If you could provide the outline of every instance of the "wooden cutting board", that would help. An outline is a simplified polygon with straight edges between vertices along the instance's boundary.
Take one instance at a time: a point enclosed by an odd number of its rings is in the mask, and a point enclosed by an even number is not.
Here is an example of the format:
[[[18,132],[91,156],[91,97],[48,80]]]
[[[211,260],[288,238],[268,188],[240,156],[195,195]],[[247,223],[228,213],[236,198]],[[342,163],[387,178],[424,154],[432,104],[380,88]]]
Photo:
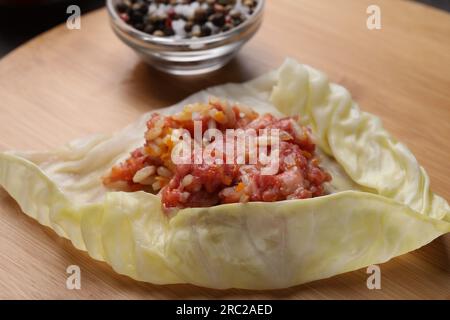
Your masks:
[[[192,93],[211,85],[248,80],[280,65],[286,56],[290,56],[325,71],[332,80],[348,88],[362,108],[381,117],[386,128],[401,141],[407,144],[430,175],[433,191],[450,200],[450,15],[444,12],[412,2],[385,0],[307,0],[268,0],[264,24],[259,33],[227,67],[212,74],[191,78],[179,78],[163,74],[148,67],[114,36],[109,26],[106,11],[102,10],[82,16],[82,30],[69,30],[63,25],[40,36],[11,53],[0,61],[0,149],[29,149],[46,150],[81,136],[101,132],[113,132],[132,122],[143,112],[172,104]],[[150,299],[171,298],[265,298],[320,299],[433,298],[450,299],[450,234],[440,237],[427,246],[381,265],[381,290],[368,290],[366,286],[367,275],[364,269],[288,289],[275,291],[213,290],[187,285],[157,286],[139,282],[117,274],[105,263],[95,261],[50,230],[23,214],[13,199],[2,189],[0,193],[0,298],[145,298]],[[369,31],[366,26],[368,4],[379,4],[382,15],[382,30]],[[81,290],[66,290],[66,268],[73,264],[81,267]]]

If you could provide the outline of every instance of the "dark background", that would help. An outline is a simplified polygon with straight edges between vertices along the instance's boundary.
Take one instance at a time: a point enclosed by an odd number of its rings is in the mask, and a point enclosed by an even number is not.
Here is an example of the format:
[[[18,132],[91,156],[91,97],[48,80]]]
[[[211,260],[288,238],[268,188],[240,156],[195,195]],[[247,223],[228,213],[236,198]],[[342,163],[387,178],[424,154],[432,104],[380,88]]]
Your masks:
[[[105,0],[67,0],[55,2],[50,4],[36,6],[23,6],[0,5],[0,58],[18,46],[35,36],[61,23],[65,22],[68,16],[66,9],[68,5],[73,4],[80,6],[82,14],[87,12],[104,6]],[[450,12],[450,0],[417,0],[423,3],[437,7]],[[9,2],[15,2],[10,0]]]

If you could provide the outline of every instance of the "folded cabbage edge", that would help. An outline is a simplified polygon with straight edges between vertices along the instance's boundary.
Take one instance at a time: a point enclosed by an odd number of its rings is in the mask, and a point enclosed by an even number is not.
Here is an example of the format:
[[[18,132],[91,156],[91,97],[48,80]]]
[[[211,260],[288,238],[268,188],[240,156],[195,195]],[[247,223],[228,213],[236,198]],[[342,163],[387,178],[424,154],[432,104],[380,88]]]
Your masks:
[[[372,190],[376,193],[393,199],[410,207],[417,212],[450,222],[450,207],[444,199],[432,193],[430,189],[429,178],[425,171],[419,164],[409,149],[390,135],[383,127],[380,119],[372,114],[360,111],[359,107],[345,88],[329,82],[327,76],[315,69],[301,64],[288,58],[278,71],[277,79],[271,94],[271,100],[277,109],[287,115],[301,115],[302,121],[311,127],[319,145],[325,153],[334,157],[337,162],[344,168],[346,173],[357,183]]]
[[[56,231],[59,235],[70,239],[76,248],[87,251],[93,258],[108,262],[115,271],[138,280],[159,284],[190,283],[201,286],[220,289],[232,288],[255,289],[269,289],[284,288],[354,270],[372,264],[382,263],[393,257],[421,247],[441,235],[450,231],[450,223],[417,213],[408,207],[388,198],[374,194],[355,191],[347,191],[305,200],[292,200],[279,203],[261,203],[233,204],[204,208],[183,209],[170,219],[162,212],[159,197],[143,192],[109,192],[101,203],[83,205],[72,203],[42,171],[39,167],[27,160],[10,154],[0,154],[0,183],[19,204],[24,213]]]
[[[184,209],[171,219],[162,213],[159,197],[146,193],[104,192],[99,179],[112,165],[127,155],[132,148],[141,144],[148,114],[111,137],[95,137],[74,141],[65,148],[48,153],[0,153],[0,183],[18,203],[22,211],[72,241],[76,248],[88,251],[93,258],[106,261],[118,272],[136,279],[157,284],[188,283],[214,288],[274,289],[287,287],[349,271],[384,261],[422,246],[439,236],[450,231],[450,207],[446,201],[430,191],[428,176],[408,149],[388,134],[377,117],[361,111],[346,89],[329,82],[325,74],[288,58],[279,69],[244,84],[230,84],[209,88],[193,95],[175,106],[160,111],[166,114],[177,112],[185,103],[205,100],[210,94],[258,107],[257,111],[300,116],[303,123],[310,126],[322,151],[334,158],[356,184],[373,192],[343,191],[319,198],[268,203],[231,204],[205,208]]]

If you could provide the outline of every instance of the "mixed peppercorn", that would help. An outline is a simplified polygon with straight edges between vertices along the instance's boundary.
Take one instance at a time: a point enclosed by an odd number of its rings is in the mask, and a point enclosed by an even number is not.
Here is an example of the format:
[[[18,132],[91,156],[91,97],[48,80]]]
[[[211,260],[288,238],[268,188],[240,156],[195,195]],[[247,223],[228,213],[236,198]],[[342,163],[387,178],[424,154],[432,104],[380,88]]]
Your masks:
[[[204,37],[227,31],[241,24],[253,14],[259,0],[122,0],[116,5],[116,9],[121,19],[136,29],[155,36],[166,37],[174,36],[180,38]]]

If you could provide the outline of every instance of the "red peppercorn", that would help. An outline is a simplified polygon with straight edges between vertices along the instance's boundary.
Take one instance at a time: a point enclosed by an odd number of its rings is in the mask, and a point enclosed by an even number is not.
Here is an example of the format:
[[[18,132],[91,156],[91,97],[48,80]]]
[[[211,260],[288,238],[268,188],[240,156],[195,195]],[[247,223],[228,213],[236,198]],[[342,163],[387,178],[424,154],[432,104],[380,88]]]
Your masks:
[[[172,28],[172,19],[168,18],[165,20],[165,27],[168,28]]]
[[[167,14],[169,18],[173,19],[176,14],[175,9],[172,7],[168,9]]]
[[[126,13],[123,13],[119,14],[119,16],[124,22],[128,22],[130,19],[129,15]]]

